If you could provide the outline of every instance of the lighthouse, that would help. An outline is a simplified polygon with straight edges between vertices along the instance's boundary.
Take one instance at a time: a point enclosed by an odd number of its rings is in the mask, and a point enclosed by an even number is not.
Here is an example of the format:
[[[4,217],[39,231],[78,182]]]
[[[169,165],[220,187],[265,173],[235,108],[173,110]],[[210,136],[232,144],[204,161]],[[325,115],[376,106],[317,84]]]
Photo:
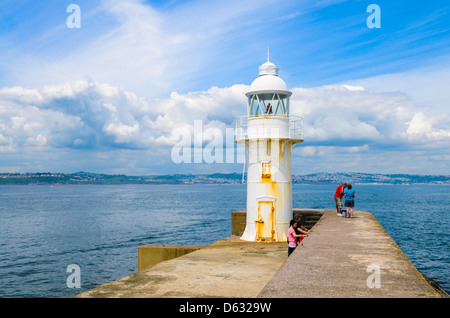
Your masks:
[[[245,162],[247,169],[247,203],[246,226],[241,239],[247,241],[264,241],[279,242],[286,241],[290,221],[293,217],[291,171],[291,155],[293,147],[297,144],[303,142],[302,117],[290,115],[290,97],[292,93],[288,89],[286,84],[278,75],[278,67],[268,60],[259,67],[259,76],[254,80],[246,94],[248,99],[246,116],[238,117],[236,121],[235,134],[235,142],[244,146],[246,151]]]

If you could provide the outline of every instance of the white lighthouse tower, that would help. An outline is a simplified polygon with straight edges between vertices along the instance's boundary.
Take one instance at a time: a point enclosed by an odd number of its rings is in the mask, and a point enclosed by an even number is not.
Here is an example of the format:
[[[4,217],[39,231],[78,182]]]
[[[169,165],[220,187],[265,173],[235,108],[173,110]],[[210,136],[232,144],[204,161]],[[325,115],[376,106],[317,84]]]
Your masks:
[[[236,118],[235,141],[239,144],[245,145],[246,151],[247,175],[247,204],[246,227],[241,239],[247,241],[286,241],[289,222],[293,216],[291,176],[291,153],[295,144],[303,142],[302,118],[297,116],[291,116],[289,110],[289,100],[292,93],[288,89],[285,83],[278,75],[278,67],[270,62],[268,57],[268,61],[259,67],[259,76],[254,80],[246,94],[248,98],[248,115]]]

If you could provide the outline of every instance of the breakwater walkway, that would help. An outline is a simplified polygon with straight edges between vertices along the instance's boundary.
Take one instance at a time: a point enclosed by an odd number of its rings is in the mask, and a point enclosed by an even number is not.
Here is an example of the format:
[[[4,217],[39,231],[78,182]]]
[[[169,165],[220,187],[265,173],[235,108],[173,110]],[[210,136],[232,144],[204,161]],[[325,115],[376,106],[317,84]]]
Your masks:
[[[320,213],[321,217],[313,227],[312,232],[291,255],[287,258],[287,243],[245,242],[234,235],[179,257],[164,261],[121,279],[101,286],[76,296],[80,298],[90,298],[149,297],[153,298],[176,297],[202,298],[207,297],[246,298],[270,297],[297,298],[332,298],[336,297],[353,298],[363,297],[368,298],[398,297],[407,298],[436,298],[449,296],[439,286],[419,272],[370,212],[355,211],[354,218],[349,219],[336,216],[335,210],[313,210],[314,214]],[[297,213],[311,213],[312,210],[302,210],[296,209]]]

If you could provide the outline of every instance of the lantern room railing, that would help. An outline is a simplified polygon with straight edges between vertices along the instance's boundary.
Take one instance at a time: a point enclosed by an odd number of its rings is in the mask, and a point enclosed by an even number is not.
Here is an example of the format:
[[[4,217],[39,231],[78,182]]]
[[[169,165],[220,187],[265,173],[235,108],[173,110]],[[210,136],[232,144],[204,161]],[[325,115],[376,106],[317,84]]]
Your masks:
[[[299,116],[275,116],[273,115],[269,116],[241,116],[236,118],[235,133],[235,142],[242,142],[249,139],[258,138],[290,139],[296,143],[303,142],[303,118]],[[249,129],[249,121],[253,121],[251,126]]]

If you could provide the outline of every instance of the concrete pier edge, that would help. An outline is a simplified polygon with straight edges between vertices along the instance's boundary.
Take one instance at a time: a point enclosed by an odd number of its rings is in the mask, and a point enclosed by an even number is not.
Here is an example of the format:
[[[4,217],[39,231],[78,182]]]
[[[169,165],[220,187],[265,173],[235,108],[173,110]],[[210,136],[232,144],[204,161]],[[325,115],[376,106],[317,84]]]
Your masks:
[[[363,211],[354,211],[354,219],[338,217],[335,210],[321,209],[294,209],[294,215],[303,215],[302,219],[313,231],[288,258],[286,242],[245,242],[239,239],[245,217],[245,211],[233,211],[232,216],[232,235],[207,246],[188,246],[182,253],[183,246],[158,246],[163,249],[169,247],[175,256],[164,257],[151,264],[140,255],[139,264],[147,264],[138,271],[128,276],[77,295],[75,298],[257,298],[449,298],[447,292],[437,283],[419,271],[411,262],[371,213]],[[150,245],[139,247],[141,255],[145,247],[159,247]],[[377,274],[379,279],[377,286]]]
[[[337,216],[335,210],[321,210],[322,216],[314,227],[314,231],[309,238],[304,240],[302,246],[298,247],[283,266],[265,286],[258,297],[337,298],[335,297],[353,298],[448,298],[449,296],[444,289],[417,269],[371,213],[363,211],[354,211],[354,218],[345,218]],[[372,286],[375,269],[379,270],[380,287]],[[298,290],[293,297],[292,290]]]

